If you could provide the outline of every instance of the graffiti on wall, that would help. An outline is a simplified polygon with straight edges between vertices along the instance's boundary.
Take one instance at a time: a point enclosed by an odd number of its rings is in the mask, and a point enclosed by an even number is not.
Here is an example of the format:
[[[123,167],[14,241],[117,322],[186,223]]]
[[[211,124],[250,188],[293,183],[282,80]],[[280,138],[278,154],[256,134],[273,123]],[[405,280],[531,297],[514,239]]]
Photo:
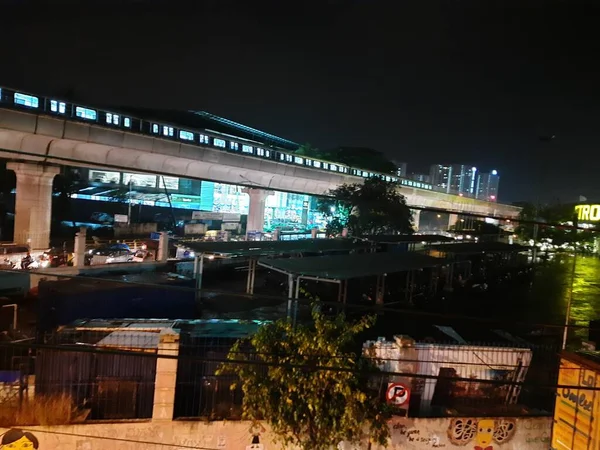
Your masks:
[[[513,419],[486,419],[464,418],[456,418],[451,420],[447,433],[451,443],[457,446],[462,446],[473,445],[473,450],[495,450],[495,445],[499,446],[511,440],[516,431],[516,421]]]
[[[258,421],[254,421],[250,427],[250,433],[252,436],[252,440],[250,445],[246,446],[246,450],[264,450],[264,444],[260,442],[260,438],[262,433],[266,431],[264,427]]]
[[[39,442],[35,435],[32,433],[18,429],[11,429],[2,436],[0,443],[0,449],[5,450],[31,450],[39,448]]]

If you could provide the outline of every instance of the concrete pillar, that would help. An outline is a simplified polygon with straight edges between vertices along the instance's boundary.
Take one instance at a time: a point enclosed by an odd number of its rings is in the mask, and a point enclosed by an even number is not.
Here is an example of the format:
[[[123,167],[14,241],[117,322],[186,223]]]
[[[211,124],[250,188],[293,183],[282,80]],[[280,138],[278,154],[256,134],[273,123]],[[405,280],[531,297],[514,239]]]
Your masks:
[[[421,210],[411,210],[412,217],[413,223],[413,227],[414,231],[419,231],[419,225]]]
[[[272,240],[275,241],[279,241],[280,239],[281,228],[277,228],[273,231],[272,236]]]
[[[449,229],[454,226],[455,227],[458,221],[458,214],[449,214],[449,216],[448,229]]]
[[[43,249],[48,248],[50,239],[52,197],[52,185],[54,177],[59,173],[59,168],[54,166],[47,166],[30,163],[8,163],[6,167],[16,173],[16,194],[15,207],[14,242],[21,244],[27,244],[32,249]]]
[[[247,219],[246,234],[253,232],[264,232],[264,225],[265,205],[267,197],[275,193],[272,191],[255,188],[247,188],[242,191],[249,195],[249,210]]]
[[[317,238],[318,228],[317,229],[316,227],[311,229],[311,239],[315,239]]]
[[[86,227],[81,227],[80,232],[76,233],[75,237],[74,248],[74,258],[73,263],[74,267],[84,267],[85,263],[85,251],[86,243],[87,231]]]
[[[162,262],[166,262],[168,258],[169,252],[169,237],[167,232],[161,232],[159,238],[158,252],[157,257],[157,261]]]
[[[179,333],[171,328],[168,328],[161,331],[159,339],[157,364],[156,365],[155,385],[152,420],[155,421],[159,420],[172,421],[174,412],[174,406],[178,361],[175,357],[179,356]],[[170,358],[161,358],[161,356],[167,356]]]

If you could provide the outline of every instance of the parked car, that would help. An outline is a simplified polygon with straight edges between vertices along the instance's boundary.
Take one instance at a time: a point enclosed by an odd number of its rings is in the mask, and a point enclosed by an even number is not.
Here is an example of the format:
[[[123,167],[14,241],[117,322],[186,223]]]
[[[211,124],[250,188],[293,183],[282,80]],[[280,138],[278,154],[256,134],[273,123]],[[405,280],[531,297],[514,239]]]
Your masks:
[[[90,220],[92,221],[102,223],[113,223],[114,221],[114,217],[110,214],[102,212],[95,212],[91,215]]]
[[[124,263],[133,261],[133,253],[128,245],[124,244],[109,244],[91,250],[87,253],[85,263],[87,265],[111,264],[116,263]]]

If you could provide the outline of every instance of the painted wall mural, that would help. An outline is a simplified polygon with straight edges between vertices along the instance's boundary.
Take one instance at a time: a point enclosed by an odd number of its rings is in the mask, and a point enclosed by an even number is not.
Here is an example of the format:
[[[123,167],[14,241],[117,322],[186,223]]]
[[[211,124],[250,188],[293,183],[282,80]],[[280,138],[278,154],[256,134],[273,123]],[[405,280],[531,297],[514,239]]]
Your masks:
[[[29,427],[25,429],[0,429],[0,450],[165,450],[168,446],[174,450],[186,450],[192,448],[203,448],[219,450],[268,450],[272,448],[282,448],[281,444],[275,443],[268,425],[259,422],[239,421],[216,421],[212,422],[192,421],[175,421],[162,423],[151,422],[82,424],[65,427]],[[387,447],[371,447],[365,442],[355,445],[343,442],[338,445],[339,450],[427,450],[431,449],[462,450],[549,450],[552,421],[551,417],[509,418],[443,418],[419,419],[396,417],[390,421],[391,437]]]
[[[501,445],[511,440],[515,434],[517,425],[516,420],[512,419],[486,419],[464,418],[456,418],[451,420],[447,433],[449,439],[452,444],[458,446],[466,446],[470,444],[474,444],[474,450],[494,450],[494,444]]]
[[[9,429],[2,437],[0,444],[0,449],[13,450],[30,450],[39,448],[39,442],[35,435],[32,433],[18,429]]]

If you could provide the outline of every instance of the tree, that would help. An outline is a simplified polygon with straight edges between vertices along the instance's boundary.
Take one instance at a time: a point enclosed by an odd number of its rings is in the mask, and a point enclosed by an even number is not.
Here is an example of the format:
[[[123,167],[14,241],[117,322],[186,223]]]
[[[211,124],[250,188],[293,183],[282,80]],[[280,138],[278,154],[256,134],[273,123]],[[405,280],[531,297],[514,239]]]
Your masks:
[[[412,215],[403,195],[398,192],[396,183],[387,182],[379,178],[373,177],[365,179],[364,183],[346,184],[330,191],[331,198],[324,198],[319,201],[318,209],[328,220],[327,230],[328,234],[339,234],[343,228],[348,228],[349,232],[354,236],[381,234],[408,234],[413,232]]]
[[[355,443],[364,438],[367,430],[370,441],[384,446],[389,436],[386,405],[380,400],[378,391],[370,388],[367,377],[361,374],[375,370],[369,358],[358,356],[349,350],[358,334],[374,324],[375,317],[363,317],[359,322],[349,323],[342,314],[330,320],[314,308],[312,325],[293,325],[287,320],[282,320],[262,326],[252,337],[240,340],[231,348],[228,359],[233,361],[223,364],[217,374],[232,373],[237,375],[244,395],[243,404],[243,418],[251,420],[265,420],[282,443],[296,446],[304,450],[317,450],[334,448],[342,441]],[[252,351],[247,351],[248,343]]]
[[[72,205],[71,204],[72,195],[78,192],[79,188],[80,178],[79,174],[70,168],[64,168],[62,172],[55,177],[53,181],[53,191],[56,195],[54,205],[54,216],[60,221],[72,219],[71,214]],[[75,226],[74,221],[72,226]]]

